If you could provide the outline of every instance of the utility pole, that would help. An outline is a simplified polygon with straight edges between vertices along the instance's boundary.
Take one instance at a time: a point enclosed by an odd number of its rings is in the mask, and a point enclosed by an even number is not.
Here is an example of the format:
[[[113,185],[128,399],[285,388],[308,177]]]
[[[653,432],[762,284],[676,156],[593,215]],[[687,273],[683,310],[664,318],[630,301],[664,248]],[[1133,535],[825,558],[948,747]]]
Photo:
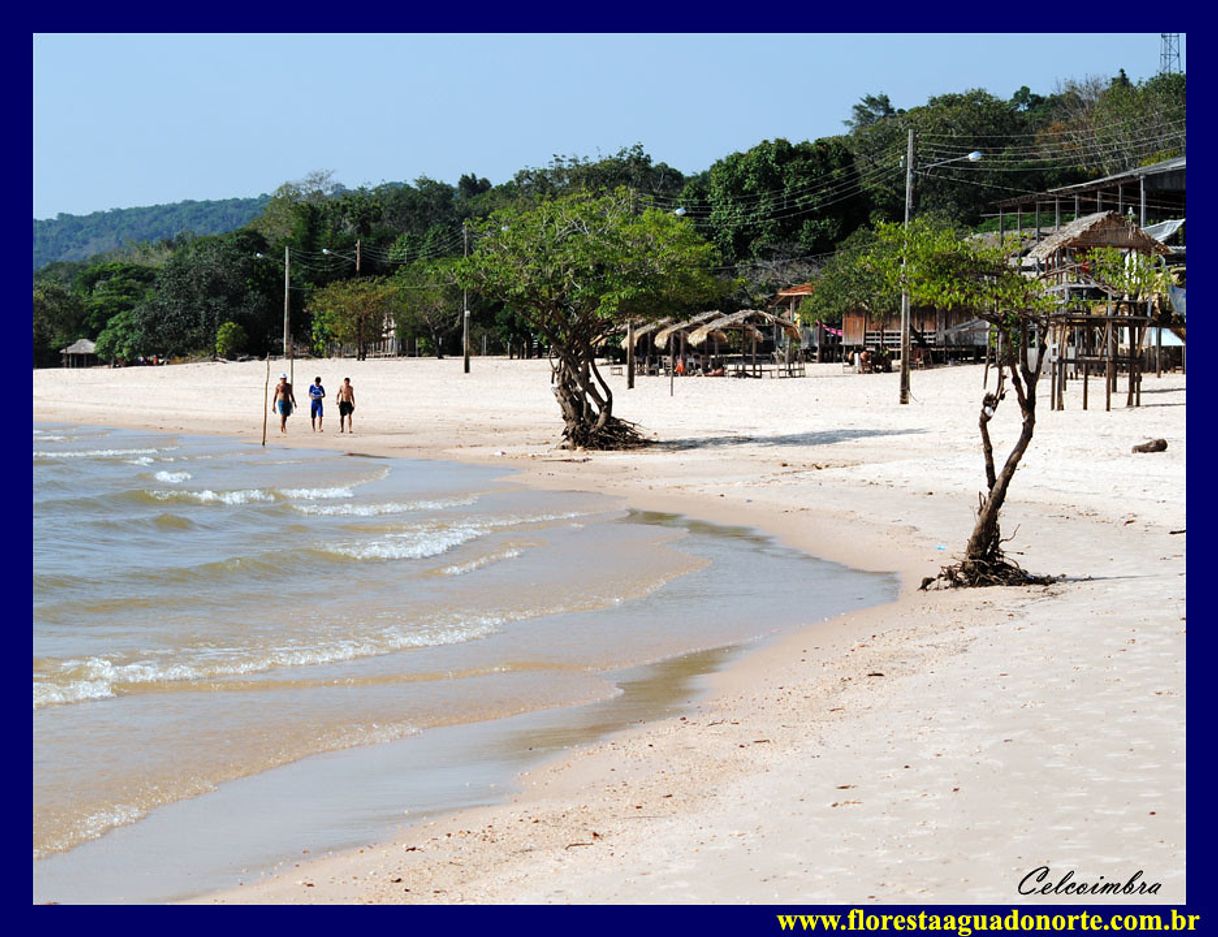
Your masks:
[[[469,332],[470,311],[468,307],[468,289],[463,287],[463,339],[464,373],[470,373]],[[468,258],[468,250],[469,246],[467,221],[462,221],[464,257]]]
[[[361,361],[365,359],[364,330],[364,316],[359,314],[357,322],[357,360]],[[356,277],[358,278],[360,274],[361,260],[361,241],[357,238],[355,254],[355,267]]]
[[[907,270],[908,243],[914,168],[914,131],[912,127],[908,130],[908,140],[906,160],[906,187],[904,220],[905,232],[905,249],[902,261],[902,270],[900,372],[900,404],[905,405],[909,403],[910,393],[910,374],[909,370],[911,317],[909,288]]]
[[[284,325],[283,340],[284,354],[289,360],[289,379],[294,385],[294,356],[291,342],[290,321],[290,247],[285,244],[284,275]]]

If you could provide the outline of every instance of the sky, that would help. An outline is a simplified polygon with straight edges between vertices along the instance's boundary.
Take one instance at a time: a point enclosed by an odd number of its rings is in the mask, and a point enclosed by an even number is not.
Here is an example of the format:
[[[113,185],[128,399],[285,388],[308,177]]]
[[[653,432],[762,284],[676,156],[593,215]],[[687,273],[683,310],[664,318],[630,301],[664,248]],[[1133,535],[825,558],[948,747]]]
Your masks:
[[[1006,99],[1023,85],[1045,95],[1066,79],[1114,75],[1122,67],[1134,82],[1154,76],[1160,66],[1160,34],[758,34],[380,35],[34,34],[33,41],[34,219],[180,201],[257,196],[322,169],[349,188],[428,177],[453,184],[467,172],[500,184],[522,168],[547,166],[556,155],[596,158],[639,143],[653,159],[690,174],[767,139],[808,140],[841,133],[855,103],[866,94],[887,94],[896,108],[917,107],[932,95],[981,88]],[[1181,64],[1187,69],[1185,42],[1181,37]]]

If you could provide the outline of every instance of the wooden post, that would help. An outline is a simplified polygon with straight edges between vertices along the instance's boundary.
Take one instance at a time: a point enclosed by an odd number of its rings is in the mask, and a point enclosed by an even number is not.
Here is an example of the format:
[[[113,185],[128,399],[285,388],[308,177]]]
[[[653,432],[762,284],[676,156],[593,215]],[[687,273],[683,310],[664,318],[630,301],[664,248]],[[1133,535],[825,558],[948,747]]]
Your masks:
[[[633,389],[635,385],[635,352],[634,323],[631,319],[628,323],[627,342],[627,389]]]
[[[1156,330],[1156,353],[1155,357],[1156,363],[1156,377],[1161,378],[1162,374],[1161,361],[1162,339],[1162,324]]]
[[[1115,336],[1113,324],[1111,303],[1108,305],[1105,341],[1106,359],[1105,381],[1106,389],[1106,411],[1111,411],[1111,399],[1116,376],[1115,347]]]
[[[264,398],[263,417],[262,440],[261,445],[265,447],[267,434],[267,425],[269,405],[270,360],[271,356],[268,347],[266,359],[267,361],[266,376],[264,386]]]
[[[1085,362],[1083,373],[1083,400],[1082,407],[1084,411],[1088,409],[1088,383],[1090,364]]]

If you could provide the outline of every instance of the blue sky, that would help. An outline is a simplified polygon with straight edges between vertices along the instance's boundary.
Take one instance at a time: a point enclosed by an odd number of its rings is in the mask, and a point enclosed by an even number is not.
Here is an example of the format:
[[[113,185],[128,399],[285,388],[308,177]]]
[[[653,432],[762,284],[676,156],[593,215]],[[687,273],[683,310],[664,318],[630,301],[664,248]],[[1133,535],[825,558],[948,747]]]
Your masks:
[[[322,168],[348,187],[429,176],[452,184],[469,171],[501,183],[522,167],[547,165],[555,154],[596,157],[639,142],[655,158],[690,174],[730,153],[779,136],[795,141],[840,133],[854,103],[867,93],[887,93],[896,107],[915,107],[931,95],[980,87],[1007,98],[1023,84],[1047,94],[1062,80],[1125,71],[1135,81],[1151,77],[1160,67],[1160,33],[1089,35],[641,34],[515,35],[34,35],[34,218],[197,199],[255,196]]]

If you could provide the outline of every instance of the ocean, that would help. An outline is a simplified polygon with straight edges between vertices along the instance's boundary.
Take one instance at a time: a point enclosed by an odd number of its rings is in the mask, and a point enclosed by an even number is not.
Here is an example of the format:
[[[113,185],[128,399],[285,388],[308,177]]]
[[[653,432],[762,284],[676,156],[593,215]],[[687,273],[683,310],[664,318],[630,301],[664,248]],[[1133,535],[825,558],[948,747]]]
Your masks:
[[[594,493],[537,491],[513,482],[509,469],[250,444],[232,439],[46,424],[34,428],[34,876],[37,901],[160,901],[222,887],[282,860],[290,845],[341,848],[387,835],[407,818],[502,796],[528,759],[506,740],[550,734],[549,751],[619,728],[630,718],[669,711],[697,672],[719,666],[738,648],[776,633],[895,597],[896,577],[858,572],[783,547],[756,532],[630,509],[619,499]],[[198,833],[227,824],[232,830],[213,849],[200,848]],[[329,775],[327,807],[310,790]]]

